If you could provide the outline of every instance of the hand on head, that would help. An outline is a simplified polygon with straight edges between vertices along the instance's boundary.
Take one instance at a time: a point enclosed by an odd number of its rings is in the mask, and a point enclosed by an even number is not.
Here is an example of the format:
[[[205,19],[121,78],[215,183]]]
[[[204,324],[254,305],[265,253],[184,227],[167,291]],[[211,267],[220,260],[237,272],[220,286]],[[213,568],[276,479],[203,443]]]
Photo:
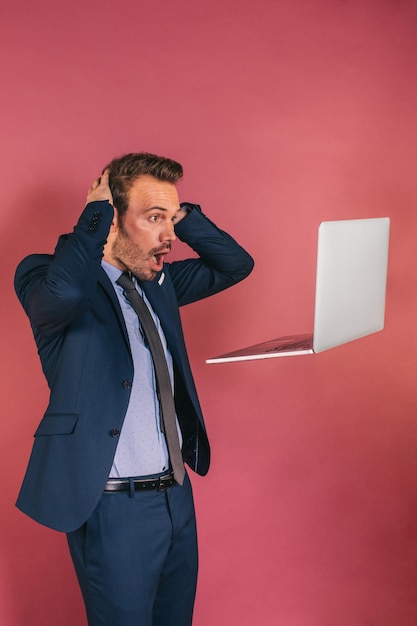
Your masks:
[[[109,171],[105,170],[101,176],[93,182],[87,194],[87,203],[95,201],[108,200],[113,205],[113,200],[109,185]]]

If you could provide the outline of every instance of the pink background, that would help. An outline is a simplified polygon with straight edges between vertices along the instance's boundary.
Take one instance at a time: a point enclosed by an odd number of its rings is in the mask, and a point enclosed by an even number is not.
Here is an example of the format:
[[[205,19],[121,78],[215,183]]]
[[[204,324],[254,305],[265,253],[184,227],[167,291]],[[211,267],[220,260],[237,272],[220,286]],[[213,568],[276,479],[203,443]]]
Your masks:
[[[213,466],[207,478],[193,477],[199,525],[201,565],[194,626],[415,626],[417,622],[417,526],[416,313],[417,2],[413,0],[218,0],[208,1],[75,0],[71,2],[13,0],[0,8],[2,208],[1,212],[3,296],[1,300],[2,387],[0,584],[1,594],[0,622],[8,626],[71,626],[85,624],[83,607],[63,536],[33,523],[13,507],[36,430],[48,397],[30,330],[11,287],[15,265],[26,253],[52,251],[58,234],[70,231],[83,206],[86,190],[107,160],[126,151],[149,150],[179,159],[186,169],[180,198],[200,203],[207,214],[231,233],[255,256],[256,267],[250,278],[231,290],[183,310],[186,338],[213,448]],[[320,220],[382,216],[392,219],[386,326],[383,332],[318,356],[226,365],[205,365],[208,356],[291,332],[311,330],[313,315],[316,233]],[[185,253],[180,244],[173,256]]]

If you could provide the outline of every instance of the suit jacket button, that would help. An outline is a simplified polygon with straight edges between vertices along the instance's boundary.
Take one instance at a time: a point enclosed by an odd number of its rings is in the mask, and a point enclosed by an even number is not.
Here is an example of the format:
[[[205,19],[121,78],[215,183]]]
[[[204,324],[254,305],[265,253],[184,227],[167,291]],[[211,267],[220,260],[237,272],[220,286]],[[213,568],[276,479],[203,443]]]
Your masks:
[[[112,429],[110,432],[111,437],[116,438],[120,436],[120,430],[118,429]]]
[[[130,389],[132,386],[132,382],[128,380],[124,380],[122,383],[122,387],[125,389]]]

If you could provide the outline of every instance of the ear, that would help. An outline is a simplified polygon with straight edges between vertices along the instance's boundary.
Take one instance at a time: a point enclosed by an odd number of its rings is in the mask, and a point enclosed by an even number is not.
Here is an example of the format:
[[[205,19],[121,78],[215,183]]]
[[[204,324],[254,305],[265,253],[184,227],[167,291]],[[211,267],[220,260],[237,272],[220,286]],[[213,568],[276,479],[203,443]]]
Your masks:
[[[114,208],[114,213],[112,221],[110,228],[109,233],[116,233],[119,227],[119,218],[118,211],[116,207],[112,207]]]
[[[113,261],[111,253],[112,247],[114,241],[117,236],[118,228],[119,230],[118,221],[119,219],[117,210],[114,206],[114,213],[112,221],[104,248],[103,253],[103,259],[111,264]]]

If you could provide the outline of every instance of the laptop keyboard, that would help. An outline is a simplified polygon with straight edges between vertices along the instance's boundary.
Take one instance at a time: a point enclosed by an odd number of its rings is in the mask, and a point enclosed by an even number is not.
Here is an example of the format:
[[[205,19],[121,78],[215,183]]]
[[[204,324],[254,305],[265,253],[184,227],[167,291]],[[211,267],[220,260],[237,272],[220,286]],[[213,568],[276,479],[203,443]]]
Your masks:
[[[286,343],[282,343],[264,351],[267,353],[287,351],[310,350],[313,348],[313,339],[310,335],[310,337],[305,337],[299,340],[293,341]]]

